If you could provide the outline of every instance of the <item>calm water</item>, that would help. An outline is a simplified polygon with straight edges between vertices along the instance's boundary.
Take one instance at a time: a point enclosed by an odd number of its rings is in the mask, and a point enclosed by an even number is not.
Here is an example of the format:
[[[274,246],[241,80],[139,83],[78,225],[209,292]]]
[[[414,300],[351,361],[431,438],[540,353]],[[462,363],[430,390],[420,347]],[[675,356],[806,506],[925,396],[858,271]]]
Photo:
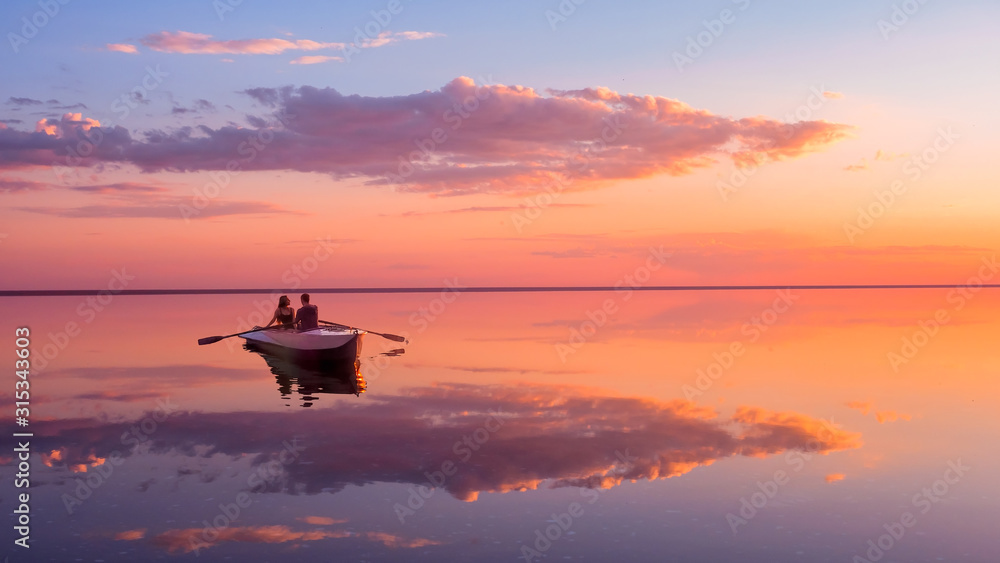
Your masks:
[[[31,329],[30,426],[15,428],[10,407],[4,428],[35,433],[30,440],[30,561],[230,560],[235,561],[513,561],[517,560],[814,562],[823,561],[995,561],[1000,547],[1000,487],[998,475],[1000,293],[925,290],[623,294],[317,296],[322,318],[410,337],[406,346],[368,335],[358,378],[352,365],[337,378],[294,373],[242,347],[240,338],[198,347],[197,338],[238,331],[266,297],[115,297],[105,304],[83,298],[3,299],[4,353],[14,358],[16,326]],[[15,561],[28,560],[13,543],[15,460],[4,447],[0,495],[7,517],[4,549]],[[12,406],[16,374],[8,369],[0,394]]]

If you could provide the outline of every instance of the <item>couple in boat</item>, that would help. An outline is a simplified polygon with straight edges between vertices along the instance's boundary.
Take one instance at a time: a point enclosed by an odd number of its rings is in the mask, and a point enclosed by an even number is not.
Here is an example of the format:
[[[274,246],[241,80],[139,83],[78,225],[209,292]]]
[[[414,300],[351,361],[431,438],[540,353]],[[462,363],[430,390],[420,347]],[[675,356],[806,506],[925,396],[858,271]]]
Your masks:
[[[302,307],[296,311],[290,307],[290,299],[284,295],[279,298],[278,305],[271,319],[265,327],[266,328],[271,326],[277,322],[280,327],[287,328],[296,328],[303,331],[318,328],[318,307],[314,305],[310,304],[310,298],[309,294],[305,293],[300,296]]]

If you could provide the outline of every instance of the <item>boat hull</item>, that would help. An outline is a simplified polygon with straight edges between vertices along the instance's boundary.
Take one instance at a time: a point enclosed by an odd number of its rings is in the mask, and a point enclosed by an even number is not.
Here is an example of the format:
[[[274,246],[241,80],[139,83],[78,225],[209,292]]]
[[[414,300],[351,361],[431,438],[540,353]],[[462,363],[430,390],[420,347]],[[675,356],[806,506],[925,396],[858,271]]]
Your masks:
[[[262,351],[287,361],[309,367],[321,367],[326,364],[343,362],[347,360],[356,360],[360,353],[365,332],[361,331],[350,331],[320,328],[308,331],[299,331],[280,329],[261,331],[243,335],[248,349]]]

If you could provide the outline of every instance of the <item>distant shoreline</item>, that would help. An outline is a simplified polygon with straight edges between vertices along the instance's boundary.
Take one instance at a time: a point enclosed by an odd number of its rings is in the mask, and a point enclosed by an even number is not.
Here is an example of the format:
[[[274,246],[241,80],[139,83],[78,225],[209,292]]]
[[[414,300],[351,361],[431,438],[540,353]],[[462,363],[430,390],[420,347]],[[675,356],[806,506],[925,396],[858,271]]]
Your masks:
[[[158,295],[232,295],[281,293],[374,294],[434,293],[451,289],[446,287],[383,287],[379,288],[301,288],[297,289],[277,288],[184,289],[126,289],[114,292],[115,295],[153,296]],[[833,284],[811,285],[694,285],[626,287],[633,291],[743,291],[766,290],[849,290],[884,289],[946,289],[964,286],[960,283],[952,284]],[[539,293],[562,292],[608,292],[625,289],[624,287],[600,286],[482,286],[462,288],[462,293]],[[38,297],[89,296],[110,293],[108,289],[72,289],[68,290],[0,290],[0,297]],[[1000,284],[982,284],[981,288],[1000,289]]]

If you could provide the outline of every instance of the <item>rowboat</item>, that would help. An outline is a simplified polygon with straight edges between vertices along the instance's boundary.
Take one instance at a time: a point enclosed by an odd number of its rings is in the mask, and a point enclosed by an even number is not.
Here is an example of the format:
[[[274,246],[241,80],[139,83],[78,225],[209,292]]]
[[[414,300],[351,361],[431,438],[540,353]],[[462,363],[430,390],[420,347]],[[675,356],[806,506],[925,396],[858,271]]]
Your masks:
[[[363,338],[367,331],[353,328],[337,326],[326,326],[304,331],[291,329],[277,328],[250,332],[241,335],[249,349],[262,351],[286,361],[305,366],[320,366],[327,363],[357,360],[362,346]]]

